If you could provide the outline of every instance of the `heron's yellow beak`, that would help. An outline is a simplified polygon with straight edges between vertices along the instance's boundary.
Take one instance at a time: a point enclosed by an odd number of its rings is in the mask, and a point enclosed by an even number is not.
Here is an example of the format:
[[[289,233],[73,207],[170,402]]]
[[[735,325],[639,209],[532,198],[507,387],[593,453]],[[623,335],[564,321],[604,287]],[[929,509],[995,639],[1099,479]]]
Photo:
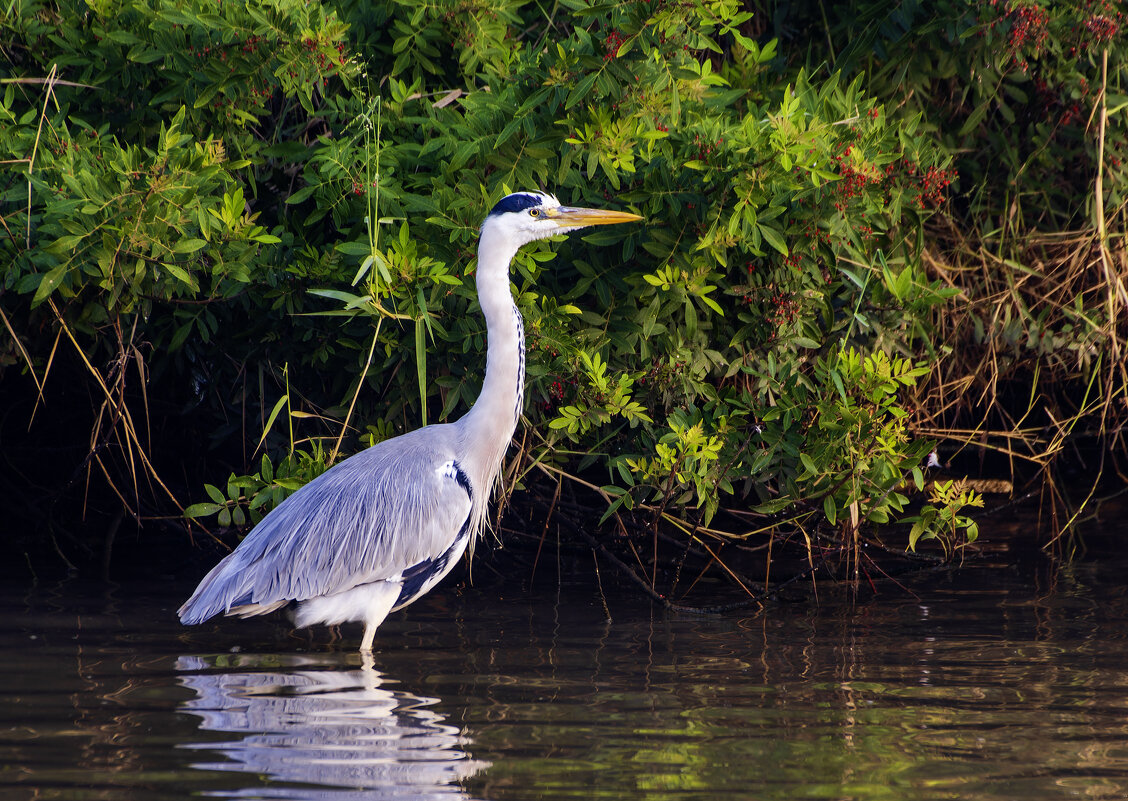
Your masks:
[[[627,222],[642,221],[643,217],[631,213],[599,209],[582,208],[561,206],[562,207],[546,209],[546,216],[555,221],[561,227],[582,227]]]

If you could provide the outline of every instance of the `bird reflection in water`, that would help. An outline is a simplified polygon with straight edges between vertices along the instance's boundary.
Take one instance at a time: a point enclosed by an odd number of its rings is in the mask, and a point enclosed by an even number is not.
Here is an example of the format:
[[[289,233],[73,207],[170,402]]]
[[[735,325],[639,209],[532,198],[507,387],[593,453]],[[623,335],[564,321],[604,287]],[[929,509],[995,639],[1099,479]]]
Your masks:
[[[222,666],[221,658],[187,656],[178,658],[179,682],[196,693],[196,697],[183,703],[181,709],[201,718],[201,729],[236,734],[234,739],[186,746],[221,753],[229,759],[195,763],[196,769],[244,772],[257,775],[253,785],[220,793],[226,797],[259,797],[287,799],[468,799],[460,783],[488,765],[472,759],[466,749],[470,739],[431,707],[439,700],[387,688],[388,680],[372,667],[370,655],[360,670],[341,670],[323,662],[287,660],[287,666],[264,665],[262,658],[228,656],[230,666]]]

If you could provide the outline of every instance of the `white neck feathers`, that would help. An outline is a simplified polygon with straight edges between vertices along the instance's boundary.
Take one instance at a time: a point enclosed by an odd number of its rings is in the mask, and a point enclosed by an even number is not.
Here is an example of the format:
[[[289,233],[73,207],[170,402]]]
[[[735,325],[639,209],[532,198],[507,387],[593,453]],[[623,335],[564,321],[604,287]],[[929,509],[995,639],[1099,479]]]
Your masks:
[[[482,390],[470,411],[456,423],[461,427],[462,453],[460,461],[474,488],[474,529],[478,531],[486,515],[489,496],[500,473],[505,454],[520,417],[524,377],[524,335],[521,318],[514,304],[509,285],[509,265],[520,245],[487,221],[481,232],[476,279],[479,303],[486,322],[487,338],[487,364]]]

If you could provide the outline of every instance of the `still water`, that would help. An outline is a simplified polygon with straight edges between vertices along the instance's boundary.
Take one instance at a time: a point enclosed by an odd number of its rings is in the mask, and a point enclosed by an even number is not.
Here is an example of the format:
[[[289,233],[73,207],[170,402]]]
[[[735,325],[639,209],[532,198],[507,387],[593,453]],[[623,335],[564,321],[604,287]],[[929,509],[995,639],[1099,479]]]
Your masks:
[[[1128,562],[1102,560],[1062,567],[1036,560],[1023,566],[971,565],[956,573],[910,577],[902,588],[886,584],[877,597],[776,604],[762,613],[713,617],[665,613],[629,596],[607,598],[611,621],[596,590],[544,582],[518,588],[444,586],[382,626],[372,665],[352,651],[359,629],[340,642],[291,635],[280,621],[228,621],[182,630],[173,614],[191,586],[96,586],[73,583],[4,588],[0,598],[0,797],[4,799],[652,799],[1125,799],[1128,787]]]

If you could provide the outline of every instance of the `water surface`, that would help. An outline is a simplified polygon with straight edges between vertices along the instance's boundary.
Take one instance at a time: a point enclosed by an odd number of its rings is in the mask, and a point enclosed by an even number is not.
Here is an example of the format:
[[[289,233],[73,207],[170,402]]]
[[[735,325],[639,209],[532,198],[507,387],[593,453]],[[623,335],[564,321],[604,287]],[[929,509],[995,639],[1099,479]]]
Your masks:
[[[1128,797],[1128,563],[1104,561],[1058,568],[1040,561],[1022,567],[970,566],[956,573],[919,576],[855,603],[823,594],[822,603],[779,603],[760,613],[714,617],[664,613],[628,595],[607,597],[611,621],[597,592],[587,587],[469,588],[450,582],[382,626],[371,665],[353,653],[360,630],[345,630],[343,642],[291,633],[281,620],[223,621],[183,630],[173,614],[192,586],[109,586],[72,583],[5,588],[0,619],[0,797],[7,799],[578,799],[603,798],[660,799],[1122,799]]]

